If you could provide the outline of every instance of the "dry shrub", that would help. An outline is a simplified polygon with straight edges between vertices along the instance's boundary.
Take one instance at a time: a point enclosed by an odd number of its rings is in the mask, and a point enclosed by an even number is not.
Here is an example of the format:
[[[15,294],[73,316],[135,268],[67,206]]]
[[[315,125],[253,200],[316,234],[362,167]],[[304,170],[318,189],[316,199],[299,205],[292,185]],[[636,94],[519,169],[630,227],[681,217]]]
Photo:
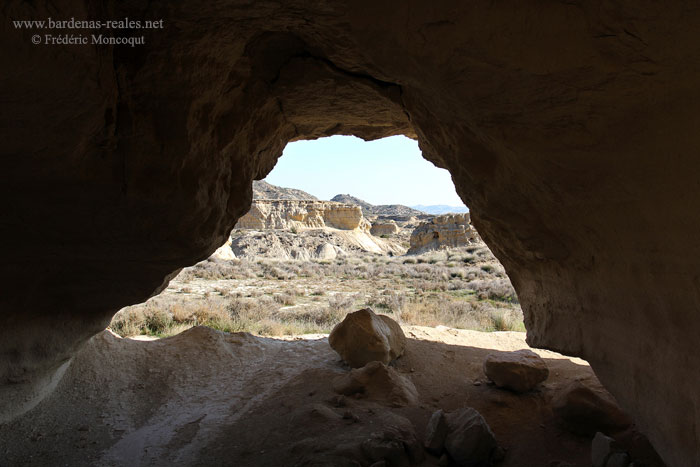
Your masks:
[[[292,316],[286,316],[285,322],[296,321],[314,325],[314,332],[327,332],[343,319],[349,311],[347,311],[332,307],[304,307],[303,309],[297,312]]]
[[[455,300],[440,296],[435,298],[413,297],[402,306],[400,313],[392,312],[393,316],[403,324],[431,326],[443,325],[456,328],[492,331],[497,330],[525,330],[522,321],[522,314],[518,308],[497,308],[486,302],[475,301]]]
[[[511,283],[506,279],[495,279],[493,280],[479,280],[473,281],[467,284],[467,289],[474,291],[478,298],[482,300],[488,299],[502,301],[510,303],[518,303],[517,295]]]
[[[294,298],[291,294],[284,292],[286,293],[282,293],[274,294],[273,296],[274,300],[278,303],[285,306],[290,306],[295,304],[295,300]]]
[[[168,329],[172,326],[173,322],[172,316],[168,312],[163,309],[157,308],[148,308],[145,312],[145,321],[144,325],[150,334],[158,335],[162,335],[166,333]]]
[[[352,310],[357,299],[357,294],[346,294],[338,293],[329,297],[328,304],[329,302],[329,308],[339,311],[345,311],[346,313],[355,310]]]
[[[452,327],[485,330],[523,330],[522,314],[517,303],[517,296],[498,263],[487,248],[473,245],[465,249],[441,251],[410,257],[387,257],[371,255],[340,257],[333,261],[262,260],[204,261],[182,271],[166,294],[154,298],[143,304],[123,309],[112,319],[111,328],[120,335],[150,334],[161,336],[172,335],[194,325],[204,325],[228,332],[245,331],[263,335],[315,333],[329,332],[346,314],[364,306],[371,306],[378,312],[389,314],[402,323],[431,326],[444,325]],[[189,293],[177,294],[178,289]]]
[[[141,334],[141,331],[145,324],[146,318],[142,308],[139,305],[135,306],[124,308],[115,314],[110,325],[110,329],[117,334],[123,337],[135,336]]]

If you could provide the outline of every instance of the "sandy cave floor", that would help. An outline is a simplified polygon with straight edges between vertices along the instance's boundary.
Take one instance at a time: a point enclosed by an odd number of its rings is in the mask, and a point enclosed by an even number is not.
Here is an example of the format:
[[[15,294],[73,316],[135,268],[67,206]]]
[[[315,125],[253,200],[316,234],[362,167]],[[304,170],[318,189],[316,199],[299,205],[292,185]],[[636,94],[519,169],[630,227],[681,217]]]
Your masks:
[[[438,408],[448,411],[471,405],[482,413],[506,452],[502,466],[590,466],[590,439],[565,432],[553,415],[549,402],[556,390],[574,378],[598,385],[592,370],[584,361],[537,349],[550,368],[550,378],[536,391],[520,396],[489,384],[482,370],[482,359],[492,350],[515,350],[527,347],[524,333],[510,332],[488,333],[447,328],[404,327],[408,340],[406,354],[395,363],[395,368],[415,384],[421,398],[417,406],[394,408],[372,400],[339,397],[330,389],[333,378],[348,371],[323,335],[291,338],[264,338],[242,333],[228,334],[198,326],[171,338],[149,341],[122,339],[106,331],[94,337],[78,354],[54,393],[33,410],[0,429],[0,466],[156,466],[175,465],[238,466],[351,465],[352,456],[359,456],[359,443],[400,416],[410,421],[420,441],[431,413]],[[661,465],[642,437],[633,430],[617,435],[642,465]],[[438,459],[427,455],[421,465],[438,465]]]

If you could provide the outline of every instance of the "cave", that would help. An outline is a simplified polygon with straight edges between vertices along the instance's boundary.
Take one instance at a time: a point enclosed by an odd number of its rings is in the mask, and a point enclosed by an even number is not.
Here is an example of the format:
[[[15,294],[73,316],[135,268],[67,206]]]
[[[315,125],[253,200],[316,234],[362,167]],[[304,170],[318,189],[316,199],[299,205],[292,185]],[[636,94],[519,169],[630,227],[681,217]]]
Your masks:
[[[106,327],[116,310],[160,292],[179,269],[203,259],[221,245],[236,221],[251,205],[251,181],[265,177],[288,142],[344,133],[369,140],[399,134],[418,139],[424,158],[449,171],[477,229],[505,267],[522,302],[529,344],[587,359],[602,382],[633,417],[669,466],[700,466],[700,357],[694,348],[700,331],[700,285],[697,205],[700,198],[697,117],[700,106],[698,75],[700,9],[680,2],[669,5],[644,2],[424,2],[372,1],[155,3],[15,0],[4,5],[2,69],[3,200],[2,328],[0,332],[0,424],[21,415],[47,396],[82,344]],[[12,26],[12,21],[52,18],[163,20],[163,29],[115,30],[114,35],[145,37],[142,45],[32,44],[37,28]]]

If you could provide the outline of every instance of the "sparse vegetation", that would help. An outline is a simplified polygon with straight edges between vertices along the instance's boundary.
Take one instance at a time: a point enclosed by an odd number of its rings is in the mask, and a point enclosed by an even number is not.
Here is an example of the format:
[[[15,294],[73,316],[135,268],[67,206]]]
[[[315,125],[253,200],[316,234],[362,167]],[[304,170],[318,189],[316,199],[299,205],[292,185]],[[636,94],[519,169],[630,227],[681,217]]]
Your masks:
[[[227,332],[245,331],[261,335],[276,335],[326,333],[348,313],[363,307],[371,307],[377,312],[387,314],[403,324],[431,326],[443,325],[451,327],[489,331],[524,330],[522,314],[517,297],[501,266],[486,247],[471,247],[434,252],[408,257],[393,257],[370,254],[340,257],[332,261],[275,260],[271,259],[218,261],[208,260],[183,270],[171,283],[164,293],[142,304],[124,308],[112,320],[111,329],[121,336],[150,335],[161,337],[173,335],[195,325],[204,325]]]

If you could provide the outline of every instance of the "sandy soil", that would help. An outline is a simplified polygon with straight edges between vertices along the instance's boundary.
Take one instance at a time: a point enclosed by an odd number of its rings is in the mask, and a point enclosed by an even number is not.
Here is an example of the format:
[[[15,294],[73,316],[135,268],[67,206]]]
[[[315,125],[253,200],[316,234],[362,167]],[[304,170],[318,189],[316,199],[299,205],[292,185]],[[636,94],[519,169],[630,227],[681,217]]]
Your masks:
[[[420,398],[416,406],[395,408],[372,400],[340,397],[332,392],[331,381],[349,370],[331,350],[324,335],[278,338],[254,337],[248,334],[229,334],[198,326],[171,338],[150,341],[122,339],[106,331],[94,337],[76,357],[54,394],[21,418],[0,427],[0,465],[131,466],[204,465],[238,466],[363,465],[360,443],[390,425],[408,421],[421,441],[428,419],[437,407],[447,411],[469,406],[481,411],[506,453],[502,466],[590,466],[590,439],[566,433],[552,413],[550,402],[557,390],[573,378],[599,384],[586,362],[537,349],[550,368],[550,378],[536,391],[520,396],[489,384],[482,370],[482,360],[490,350],[513,350],[526,348],[524,333],[508,332],[486,333],[446,328],[404,327],[408,340],[406,354],[397,361],[394,367],[416,385]],[[661,465],[639,433],[629,430],[616,436],[644,466]],[[420,465],[438,465],[438,459],[427,455]]]

